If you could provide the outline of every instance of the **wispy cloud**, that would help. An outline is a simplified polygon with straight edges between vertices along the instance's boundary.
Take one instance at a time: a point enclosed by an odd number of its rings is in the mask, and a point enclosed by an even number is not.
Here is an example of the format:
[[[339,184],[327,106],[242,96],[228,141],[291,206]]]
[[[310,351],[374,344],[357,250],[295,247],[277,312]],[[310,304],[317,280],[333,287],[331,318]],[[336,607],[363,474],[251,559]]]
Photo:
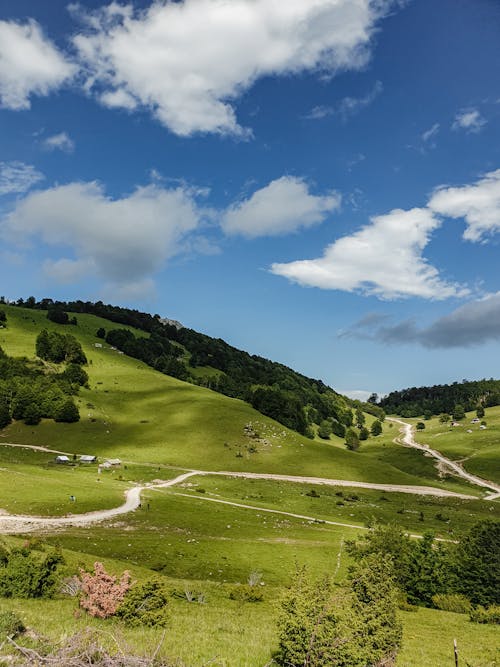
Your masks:
[[[341,99],[339,103],[333,106],[320,105],[312,108],[303,118],[307,120],[320,120],[330,116],[338,116],[345,122],[348,118],[356,114],[373,103],[376,98],[383,92],[383,85],[381,81],[376,81],[372,88],[365,95],[357,97],[348,96]]]
[[[487,121],[482,117],[480,111],[474,107],[460,110],[456,115],[451,128],[456,131],[464,131],[468,133],[479,133]]]
[[[441,349],[478,346],[486,343],[500,340],[500,292],[464,304],[426,327],[419,327],[414,319],[408,319],[393,325],[383,325],[375,320],[366,326],[360,328],[358,323],[341,333],[341,337],[350,337],[367,339],[391,345],[396,344],[418,344],[429,349]]]
[[[66,132],[62,132],[46,138],[42,143],[43,149],[50,151],[59,150],[66,153],[72,153],[75,148],[74,142]]]
[[[351,116],[354,115],[364,108],[372,104],[375,99],[382,93],[383,89],[382,82],[376,81],[373,87],[366,95],[359,97],[346,97],[341,100],[338,106],[338,112],[345,121]]]
[[[0,195],[4,195],[16,193],[23,193],[27,191],[38,182],[45,178],[33,165],[28,165],[22,162],[16,161],[11,162],[0,162]]]

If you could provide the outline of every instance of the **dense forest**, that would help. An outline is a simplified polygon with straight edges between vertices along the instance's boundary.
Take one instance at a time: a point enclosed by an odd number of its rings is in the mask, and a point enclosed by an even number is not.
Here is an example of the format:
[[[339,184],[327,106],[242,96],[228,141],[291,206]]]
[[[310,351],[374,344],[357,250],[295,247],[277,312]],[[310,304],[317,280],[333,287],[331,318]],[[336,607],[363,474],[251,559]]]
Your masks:
[[[466,411],[475,410],[478,406],[487,407],[500,405],[500,380],[491,379],[474,381],[463,380],[461,383],[457,382],[447,385],[438,385],[427,387],[415,387],[392,392],[377,403],[389,414],[397,414],[403,417],[429,416],[443,414],[454,414],[459,407]]]
[[[87,374],[81,365],[87,362],[80,345],[73,336],[67,336],[53,332],[49,334],[44,330],[37,338],[36,352],[40,358],[54,363],[55,367],[49,365],[43,361],[9,357],[0,346],[0,429],[6,426],[13,420],[24,420],[26,424],[37,425],[43,417],[61,422],[75,422],[79,420],[79,413],[72,397],[78,393],[79,388],[88,382]],[[65,361],[64,371],[56,365]],[[2,319],[3,327],[7,319]]]
[[[330,433],[343,434],[355,421],[353,410],[369,412],[381,419],[385,418],[382,408],[372,403],[365,404],[341,396],[320,380],[311,379],[281,364],[237,349],[220,339],[216,339],[188,328],[175,326],[162,322],[159,316],[97,302],[56,302],[51,299],[36,300],[31,296],[26,300],[21,299],[12,305],[47,311],[54,322],[53,312],[59,313],[59,318],[68,324],[75,324],[76,318],[64,318],[61,312],[93,314],[120,326],[97,330],[96,335],[126,354],[143,361],[157,370],[180,379],[204,386],[228,396],[245,400],[262,413],[307,436],[313,436],[315,426],[323,426],[322,432],[327,440]],[[124,326],[135,327],[150,336],[136,336]],[[196,373],[196,368],[213,369],[213,373]]]

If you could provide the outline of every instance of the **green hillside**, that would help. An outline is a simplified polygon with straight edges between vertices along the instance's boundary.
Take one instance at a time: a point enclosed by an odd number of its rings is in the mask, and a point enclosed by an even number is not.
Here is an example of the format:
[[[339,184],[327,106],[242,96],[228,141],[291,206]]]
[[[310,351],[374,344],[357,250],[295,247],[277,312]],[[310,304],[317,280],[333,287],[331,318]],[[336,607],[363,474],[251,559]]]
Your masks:
[[[41,537],[6,537],[0,542],[9,547],[32,544],[37,554],[61,547],[65,560],[63,574],[73,575],[81,564],[88,568],[98,559],[114,574],[129,568],[138,582],[157,577],[172,590],[172,617],[159,654],[180,667],[197,667],[211,661],[225,667],[263,667],[277,646],[277,603],[292,577],[296,564],[306,564],[315,575],[335,571],[338,582],[344,580],[351,562],[344,543],[365,534],[373,522],[396,523],[416,536],[430,531],[451,545],[478,522],[498,517],[499,501],[485,502],[482,491],[455,478],[441,478],[432,460],[392,442],[398,434],[397,426],[386,420],[381,434],[363,441],[358,451],[348,451],[342,437],[307,438],[254,410],[248,403],[165,375],[115,349],[96,335],[98,328],[109,329],[109,321],[86,313],[77,313],[77,326],[52,323],[41,310],[4,306],[8,325],[0,330],[0,346],[9,356],[33,358],[37,336],[42,329],[72,334],[81,344],[87,359],[88,387],[80,387],[74,398],[81,416],[77,423],[61,423],[45,418],[36,427],[16,420],[0,431],[0,509],[11,513],[56,516],[115,507],[122,503],[124,491],[137,484],[172,479],[186,469],[286,474],[369,482],[432,486],[474,495],[476,499],[442,498],[339,486],[325,487],[282,481],[199,475],[170,488],[144,490],[141,506],[134,511],[95,525],[66,527],[41,532]],[[469,663],[483,667],[496,663],[494,627],[473,625],[465,614],[453,614],[433,609],[419,609],[418,613],[398,612],[404,624],[403,647],[397,661],[397,667],[420,667],[442,663],[449,650],[451,635],[460,637],[460,645]],[[54,600],[0,599],[0,612],[13,609],[29,627],[53,641],[89,626],[125,641],[128,650],[146,654],[160,642],[161,629],[127,627],[115,619],[104,621],[79,616],[77,600],[57,594]],[[63,452],[121,458],[121,467],[97,473],[95,465],[56,465],[53,452],[28,449],[29,445]],[[245,583],[254,572],[262,578],[263,601],[256,604],[230,598],[239,585]],[[449,455],[470,454],[470,440],[456,441],[445,434],[439,435],[437,419],[426,422],[425,437],[446,441]],[[492,429],[473,436],[490,434],[493,454],[496,415],[491,413]],[[203,605],[186,601],[189,592],[203,595]],[[366,425],[370,430],[375,415],[364,414]],[[148,333],[129,327],[136,338]],[[51,371],[62,371],[64,365],[51,364]],[[434,638],[423,647],[422,637]]]
[[[88,360],[89,389],[81,388],[77,400],[81,417],[77,424],[60,424],[45,420],[35,428],[16,421],[2,433],[2,439],[9,442],[42,445],[72,453],[85,453],[116,457],[138,463],[149,463],[207,470],[240,470],[326,477],[364,481],[406,484],[440,484],[439,478],[431,463],[424,461],[418,453],[402,449],[390,441],[397,434],[386,424],[384,435],[369,440],[356,452],[347,451],[341,438],[333,436],[329,441],[305,438],[259,413],[246,403],[169,377],[153,370],[145,364],[118,352],[95,336],[96,331],[110,323],[92,315],[78,314],[78,326],[70,326],[70,333],[80,341]],[[42,328],[60,331],[65,328],[47,320],[45,312],[5,306],[9,327],[0,330],[0,345],[10,355],[33,357],[36,337]],[[452,482],[450,488],[457,488],[457,482]],[[244,427],[251,424],[251,432]]]

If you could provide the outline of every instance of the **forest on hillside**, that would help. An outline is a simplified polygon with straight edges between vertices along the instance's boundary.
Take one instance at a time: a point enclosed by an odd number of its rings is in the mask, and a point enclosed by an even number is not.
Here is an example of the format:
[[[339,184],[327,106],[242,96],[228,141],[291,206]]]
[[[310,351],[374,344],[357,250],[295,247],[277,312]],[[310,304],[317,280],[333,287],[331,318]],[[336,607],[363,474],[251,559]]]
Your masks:
[[[409,388],[392,392],[377,403],[389,414],[397,414],[403,417],[409,417],[430,416],[442,414],[454,414],[459,407],[466,411],[476,410],[478,406],[487,407],[500,405],[500,381],[492,378],[475,381],[464,380],[460,383],[456,382],[449,384]]]
[[[139,359],[157,370],[182,380],[207,387],[222,394],[247,401],[257,410],[304,435],[313,437],[314,427],[323,427],[322,432],[326,439],[333,433],[342,436],[356,422],[360,430],[363,426],[360,411],[369,412],[381,420],[385,416],[381,407],[371,403],[361,403],[340,395],[320,380],[308,378],[284,365],[238,349],[219,339],[214,338],[185,327],[181,328],[162,322],[160,316],[98,302],[94,303],[81,301],[63,302],[44,299],[37,301],[31,296],[27,300],[20,299],[13,305],[47,312],[50,320],[64,324],[75,324],[75,317],[69,318],[66,313],[86,313],[100,317],[120,326],[100,330],[95,334],[129,356]],[[136,336],[124,326],[133,327],[147,333],[148,337]],[[196,368],[204,368],[208,373],[196,374]]]

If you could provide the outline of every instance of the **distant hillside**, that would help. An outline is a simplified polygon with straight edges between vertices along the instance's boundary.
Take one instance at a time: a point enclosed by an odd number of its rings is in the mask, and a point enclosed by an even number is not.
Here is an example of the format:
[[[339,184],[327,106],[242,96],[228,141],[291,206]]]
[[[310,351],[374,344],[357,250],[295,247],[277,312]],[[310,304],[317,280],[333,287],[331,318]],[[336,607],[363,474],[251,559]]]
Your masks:
[[[87,313],[103,318],[116,325],[99,331],[99,336],[129,356],[139,359],[155,369],[182,380],[206,387],[233,398],[239,398],[251,404],[255,409],[304,435],[312,437],[316,429],[328,421],[334,433],[340,434],[354,423],[353,407],[383,418],[383,411],[379,406],[354,401],[337,393],[320,380],[309,378],[281,364],[237,349],[220,339],[216,339],[162,318],[135,310],[105,304],[79,301],[67,302],[55,302],[49,298],[38,302],[31,296],[25,301],[21,299],[14,305],[35,310],[46,310],[60,318],[60,312]],[[123,327],[135,327],[149,335],[139,337]]]
[[[378,405],[384,409],[386,413],[399,415],[403,417],[417,417],[425,414],[436,415],[444,413],[453,414],[457,406],[462,406],[465,411],[475,410],[479,405],[486,407],[500,405],[500,380],[490,379],[486,380],[470,381],[466,380],[449,384],[409,388],[392,392],[379,401]]]

